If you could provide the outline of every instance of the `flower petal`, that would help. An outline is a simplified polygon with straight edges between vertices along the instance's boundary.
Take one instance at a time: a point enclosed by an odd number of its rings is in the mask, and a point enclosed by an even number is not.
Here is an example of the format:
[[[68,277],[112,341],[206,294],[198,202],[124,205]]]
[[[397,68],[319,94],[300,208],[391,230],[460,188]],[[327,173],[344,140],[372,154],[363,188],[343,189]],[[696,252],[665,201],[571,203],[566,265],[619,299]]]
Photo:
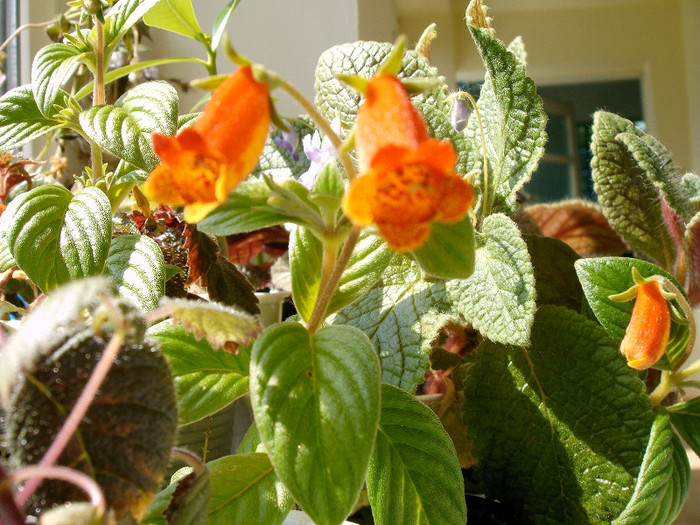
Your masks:
[[[160,164],[153,170],[148,178],[141,187],[144,194],[151,199],[158,202],[164,202],[176,206],[181,206],[185,204],[184,193],[173,172],[167,164]]]
[[[219,202],[198,202],[189,204],[184,207],[184,218],[187,223],[194,223],[203,220],[209,213],[219,206]]]
[[[439,222],[454,222],[462,219],[473,205],[475,200],[474,191],[470,184],[457,175],[448,178],[443,184],[441,188],[441,197],[435,218]]]
[[[386,222],[387,223],[378,223],[377,226],[381,235],[386,241],[390,248],[398,252],[407,252],[418,248],[426,242],[430,235],[431,226],[429,222],[413,223],[398,224]]]
[[[361,176],[355,178],[351,183],[343,198],[343,210],[353,223],[362,226],[366,226],[370,224],[374,221],[373,207],[376,190],[376,177],[374,172],[370,172]]]

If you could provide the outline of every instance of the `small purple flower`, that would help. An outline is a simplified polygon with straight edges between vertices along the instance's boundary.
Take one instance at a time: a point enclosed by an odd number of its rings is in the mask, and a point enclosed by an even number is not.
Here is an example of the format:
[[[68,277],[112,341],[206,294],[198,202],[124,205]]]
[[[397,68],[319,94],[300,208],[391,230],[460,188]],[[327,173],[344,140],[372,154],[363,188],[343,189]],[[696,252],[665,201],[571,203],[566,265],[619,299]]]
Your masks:
[[[320,132],[316,131],[311,135],[307,135],[302,139],[302,143],[305,154],[311,162],[309,169],[297,179],[307,188],[312,189],[316,179],[321,170],[328,162],[337,157],[337,153],[331,141],[328,137],[321,138]],[[341,124],[339,118],[335,118],[331,123],[331,128],[337,133],[339,133]]]
[[[280,146],[288,150],[295,162],[299,160],[299,154],[295,152],[299,144],[299,139],[297,134],[291,126],[287,124],[290,132],[282,132],[282,134],[274,137],[274,141]]]

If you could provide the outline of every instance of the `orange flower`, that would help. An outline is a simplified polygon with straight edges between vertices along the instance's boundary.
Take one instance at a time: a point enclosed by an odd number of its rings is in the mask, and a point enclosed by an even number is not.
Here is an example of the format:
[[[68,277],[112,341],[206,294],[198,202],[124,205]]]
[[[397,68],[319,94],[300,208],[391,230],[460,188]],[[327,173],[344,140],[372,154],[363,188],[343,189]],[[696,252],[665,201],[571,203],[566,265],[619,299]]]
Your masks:
[[[654,279],[637,284],[637,296],[630,321],[620,347],[621,352],[625,355],[630,367],[640,370],[649,368],[659,361],[664,354],[669,339],[671,323],[671,317],[667,299],[663,296],[660,283]]]
[[[155,133],[153,137],[154,152],[164,161],[154,169],[144,185],[144,191],[151,199],[176,206],[184,206],[184,217],[187,222],[198,222],[226,199],[228,195],[256,166],[267,136],[270,122],[269,86],[254,79],[249,65],[239,69],[225,80],[217,89],[193,127],[184,129],[174,138]]]
[[[421,115],[411,102],[407,91],[396,77],[380,73],[368,82],[365,101],[357,112],[355,142],[361,170],[366,172],[353,180],[344,198],[343,207],[346,214],[356,225],[365,226],[374,223],[391,248],[400,252],[413,250],[425,243],[430,234],[432,221],[449,223],[458,221],[466,215],[474,200],[473,188],[454,171],[457,156],[450,142],[430,139],[426,125]]]

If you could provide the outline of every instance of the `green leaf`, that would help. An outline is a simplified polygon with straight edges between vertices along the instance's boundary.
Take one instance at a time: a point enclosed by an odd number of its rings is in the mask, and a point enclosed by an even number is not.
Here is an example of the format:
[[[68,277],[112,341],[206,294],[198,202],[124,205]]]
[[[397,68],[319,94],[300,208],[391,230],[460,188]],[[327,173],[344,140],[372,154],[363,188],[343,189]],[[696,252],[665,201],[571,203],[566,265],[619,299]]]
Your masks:
[[[327,311],[328,315],[337,312],[361,297],[375,285],[394,258],[394,253],[379,236],[370,234],[363,231],[360,236],[341,278],[338,288],[332,298]]]
[[[686,499],[690,483],[690,467],[687,456],[682,444],[672,429],[668,413],[661,413],[656,416],[653,424],[649,441],[633,495],[624,511],[613,521],[613,525],[641,524],[658,525],[669,525],[673,523],[680,512]]]
[[[457,279],[446,282],[446,289],[456,312],[461,314],[485,337],[496,342],[519,345],[528,345],[536,306],[534,272],[526,246],[515,223],[505,215],[495,214],[486,218],[482,227],[482,233],[477,236],[477,242],[474,273],[467,279]]]
[[[227,200],[197,224],[199,230],[212,235],[221,236],[247,232],[286,222],[286,216],[267,205],[267,201],[271,194],[269,187],[261,180],[250,179],[242,183],[228,196]]]
[[[184,299],[165,298],[161,302],[161,306],[168,310],[170,316],[177,322],[181,323],[199,338],[205,337],[214,348],[223,347],[229,342],[233,342],[237,344],[247,344],[260,333],[260,324],[257,317],[247,312],[231,307],[216,303],[201,301],[192,301]]]
[[[184,468],[176,472],[171,483],[157,494],[139,523],[143,525],[206,525],[208,521],[208,513],[210,501],[211,485],[209,470],[205,467],[200,474],[196,475],[190,466],[186,468],[190,473],[184,474]],[[185,475],[176,479],[182,473]],[[167,519],[165,513],[169,514]]]
[[[463,478],[453,443],[433,411],[408,393],[398,388],[385,384],[382,387],[381,419],[374,452],[371,459],[367,477],[367,488],[374,520],[377,525],[408,525],[412,524],[461,525],[467,522],[467,511],[465,503]]]
[[[192,4],[192,0],[160,0],[143,18],[144,24],[177,33],[196,40],[203,40],[203,34],[194,12]],[[213,50],[217,46],[212,46]]]
[[[80,63],[88,57],[88,53],[70,44],[55,43],[47,46],[38,51],[33,60],[31,74],[33,94],[40,112],[46,117],[50,117],[55,114],[53,106],[59,95],[62,87],[73,75]]]
[[[438,327],[435,322],[438,310],[445,298],[443,282],[429,282],[424,279],[421,271],[409,258],[397,256],[384,271],[381,278],[374,287],[352,304],[340,311],[332,321],[333,325],[350,325],[358,328],[367,334],[380,357],[382,368],[382,381],[412,392],[423,382],[425,372],[429,367],[428,356],[431,342],[437,334]]]
[[[304,321],[308,321],[310,317],[315,304],[319,289],[323,254],[323,247],[321,243],[306,227],[295,227],[290,237],[289,248],[289,257],[292,281],[292,296],[297,311]]]
[[[0,216],[0,273],[3,273],[12,267],[16,265],[15,261],[10,250],[7,239],[8,231],[12,225],[11,214],[6,211]]]
[[[212,31],[211,42],[211,49],[216,50],[224,33],[229,19],[238,4],[240,0],[230,0],[228,4],[219,12],[215,19]]]
[[[31,85],[25,85],[13,89],[4,94],[0,99],[0,151],[10,151],[54,130],[65,124],[65,119],[58,116],[45,117],[40,110],[34,97]],[[64,92],[59,92],[59,96],[68,97]]]
[[[667,278],[683,293],[683,288],[670,274],[654,264],[636,259],[617,257],[601,257],[603,258],[581,259],[575,263],[575,268],[588,303],[600,323],[619,346],[625,334],[635,302],[617,302],[610,300],[608,296],[624,292],[635,284],[632,278],[632,268],[636,267],[643,277],[649,277],[653,275],[660,275]],[[684,358],[689,328],[673,323],[668,345],[665,353],[667,360],[657,363],[656,368],[671,369]],[[678,310],[682,311],[678,305]]]
[[[688,445],[692,448],[696,455],[700,456],[700,397],[696,397],[686,402],[668,407],[668,411],[673,425]]]
[[[149,175],[146,171],[137,169],[122,159],[119,163],[108,185],[107,194],[110,201],[113,213],[117,212],[119,206],[124,199],[133,188],[135,186],[144,182]]]
[[[12,223],[7,232],[7,240],[10,251],[19,266],[42,291],[47,291],[70,280],[101,273],[108,254],[111,238],[111,207],[105,193],[94,187],[87,187],[75,195],[59,185],[45,185],[31,190],[14,199],[3,214],[10,214],[8,220]]]
[[[148,312],[157,308],[159,300],[165,294],[165,263],[163,254],[156,242],[144,235],[124,235],[114,239],[111,245],[105,268],[106,273],[112,277],[118,293],[121,297],[130,301],[144,312]]]
[[[608,523],[622,512],[630,499],[642,466],[653,422],[651,403],[635,371],[627,367],[616,346],[601,327],[570,310],[558,306],[542,305],[537,311],[530,349],[485,342],[479,347],[476,362],[470,369],[465,382],[464,416],[468,437],[473,440],[472,453],[478,460],[476,475],[483,482],[487,498],[502,501],[516,523]]]
[[[486,79],[477,105],[484,130],[489,168],[488,182],[483,178],[478,185],[487,205],[477,204],[476,210],[485,209],[485,215],[495,212],[503,212],[509,215],[518,210],[517,193],[529,180],[543,154],[547,136],[545,130],[547,118],[542,106],[542,99],[537,95],[534,82],[526,75],[525,66],[514,53],[508,50],[501,41],[493,37],[489,30],[475,27],[469,15],[467,24],[487,69]],[[471,115],[466,132],[472,144],[472,154],[481,158],[483,150],[483,142],[477,116]]]
[[[318,525],[340,524],[352,510],[362,487],[376,435],[380,412],[380,373],[379,362],[368,338],[357,329],[346,326],[329,326],[311,336],[301,324],[284,323],[271,326],[254,344],[251,357],[251,400],[259,433],[277,473],[294,498]]]
[[[267,454],[261,453],[252,453],[227,456],[213,461],[207,464],[212,481],[212,491],[209,515],[209,522],[213,524],[252,524],[278,525],[283,522],[294,502],[288,491],[278,478]]]
[[[564,306],[580,313],[583,302],[583,292],[578,277],[574,268],[574,264],[579,258],[578,254],[565,243],[557,239],[535,235],[524,235],[524,239],[527,245],[533,267],[536,287],[537,303]]]
[[[134,341],[123,345],[78,429],[61,456],[60,463],[92,476],[100,486],[110,508],[115,511],[115,518],[130,522],[141,514],[151,501],[165,474],[176,432],[177,416],[174,388],[166,360],[151,344]],[[6,423],[12,457],[21,465],[35,465],[51,445],[84,388],[104,350],[108,340],[97,336],[89,328],[74,334],[59,330],[51,334],[51,351],[18,376],[9,402]],[[42,483],[30,504],[46,508],[58,504],[85,498],[81,488],[63,482],[49,481]],[[24,349],[3,348],[3,353]]]
[[[640,166],[626,144],[617,138],[623,133],[640,136],[642,132],[635,127],[632,122],[611,113],[599,111],[594,114],[593,136],[591,146],[593,157],[591,164],[594,187],[605,216],[618,233],[637,250],[652,257],[664,268],[671,269],[676,258],[676,248],[669,232],[665,226],[663,209],[658,190],[644,168]],[[627,143],[632,142],[627,134]]]
[[[434,277],[466,279],[474,272],[475,245],[474,230],[470,218],[468,217],[454,224],[433,222],[431,226],[431,233],[427,242],[421,247],[411,253],[419,265],[425,272]]]
[[[695,211],[689,200],[691,196],[681,174],[673,162],[670,152],[659,142],[653,137],[636,128],[635,132],[622,132],[615,138],[627,147],[628,151],[632,154],[639,167],[645,172],[647,177],[658,188],[674,211],[686,219],[691,219]]]
[[[151,134],[157,132],[166,135],[174,135],[177,129],[178,96],[174,87],[163,81],[154,81],[135,86],[116,101],[115,105],[102,105],[93,107],[80,114],[80,122],[86,134],[101,147],[138,168],[150,172],[159,162],[152,148]]]
[[[237,354],[213,349],[205,340],[197,340],[193,334],[180,325],[176,325],[169,322],[165,322],[152,326],[147,332],[148,338],[158,343],[170,364],[177,393],[179,418],[181,425],[200,420],[217,412],[248,392],[248,380],[249,358],[243,351]]]
[[[106,56],[110,56],[111,52],[116,46],[122,38],[130,29],[135,24],[155,5],[162,0],[119,0],[109,11],[105,18],[104,31],[105,52]]]

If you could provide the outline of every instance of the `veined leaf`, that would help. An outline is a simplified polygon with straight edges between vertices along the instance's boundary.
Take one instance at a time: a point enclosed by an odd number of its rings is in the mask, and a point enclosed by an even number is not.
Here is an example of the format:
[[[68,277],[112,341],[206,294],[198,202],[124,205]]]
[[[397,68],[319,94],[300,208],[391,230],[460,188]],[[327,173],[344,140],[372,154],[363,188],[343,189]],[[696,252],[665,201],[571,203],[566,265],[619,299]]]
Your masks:
[[[321,243],[307,228],[296,226],[290,237],[289,254],[292,282],[292,291],[294,303],[297,311],[304,321],[308,321],[314,307],[319,288],[323,254],[323,248]]]
[[[110,56],[111,52],[118,43],[134,24],[136,24],[148,11],[161,0],[120,0],[114,4],[105,17],[104,31],[105,51],[106,55]]]
[[[209,522],[215,524],[250,524],[281,525],[294,502],[288,491],[278,478],[267,454],[261,453],[250,453],[223,457],[206,464],[212,480],[212,491],[209,514]]]
[[[668,411],[673,425],[688,445],[692,448],[696,455],[700,456],[700,397],[696,397],[686,402],[668,407]]]
[[[0,273],[4,272],[16,265],[16,263],[9,248],[7,237],[9,228],[12,226],[11,215],[5,211],[0,217]]]
[[[13,89],[4,94],[0,99],[0,151],[10,151],[23,145],[64,125],[66,120],[58,116],[45,117],[39,108],[33,94],[31,85],[24,85]],[[66,93],[59,91],[59,97],[67,97]]]
[[[494,37],[489,29],[476,27],[469,8],[467,14],[467,24],[487,69],[486,79],[477,105],[484,130],[489,168],[488,182],[483,178],[478,185],[486,204],[477,202],[476,211],[485,211],[486,216],[494,212],[503,212],[510,215],[517,209],[516,194],[529,180],[543,154],[547,136],[545,130],[547,118],[542,106],[542,99],[537,95],[534,82],[526,76],[524,63],[499,40]],[[466,132],[473,144],[472,151],[480,156],[483,149],[483,142],[477,116],[471,115]],[[513,46],[522,56],[521,46]]]
[[[301,324],[281,323],[269,328],[254,344],[251,357],[251,400],[259,433],[277,473],[294,498],[318,525],[340,524],[351,511],[360,493],[376,436],[380,409],[380,377],[379,362],[369,340],[360,330],[347,326],[329,326],[312,335]]]
[[[639,524],[660,525],[669,525],[673,523],[680,512],[687,496],[690,483],[690,467],[687,456],[682,444],[671,428],[669,413],[660,413],[655,418],[645,454],[634,492],[624,511],[611,523],[615,525]]]
[[[460,467],[452,441],[431,409],[403,390],[384,383],[382,387],[382,403],[380,425],[374,452],[371,459],[367,477],[367,488],[375,524],[380,525],[408,525],[412,524],[461,525],[467,522],[467,512],[464,496],[464,485]]]
[[[199,40],[203,38],[203,34],[194,12],[192,4],[192,0],[160,0],[143,18],[144,24],[177,33],[195,40]]]
[[[162,322],[148,329],[147,337],[158,343],[163,353],[169,361],[177,393],[179,420],[181,425],[200,420],[217,412],[248,392],[248,381],[249,357],[244,351],[237,354],[215,349],[204,340],[197,340],[194,335],[182,326],[167,322]]]
[[[33,94],[40,112],[46,117],[54,116],[53,106],[63,86],[71,77],[80,63],[87,57],[88,53],[72,45],[57,43],[48,45],[37,52],[32,63],[31,77]]]
[[[185,467],[174,474],[169,485],[157,493],[140,522],[141,525],[207,525],[211,488],[211,483],[209,471],[206,467],[198,475],[189,467]]]
[[[45,184],[19,196],[11,202],[3,215],[8,213],[12,223],[7,232],[7,240],[9,249],[18,265],[42,291],[47,291],[70,280],[101,273],[108,254],[111,238],[111,207],[105,193],[94,187],[89,187],[74,195],[62,186]]]
[[[636,372],[627,366],[616,345],[599,325],[565,308],[543,304],[538,310],[533,328],[531,346],[527,349],[485,342],[479,347],[476,362],[469,370],[465,383],[464,415],[468,436],[473,440],[472,453],[478,460],[476,475],[483,482],[488,499],[497,499],[504,504],[515,522],[542,523],[610,523],[626,508],[641,472],[654,418],[650,401]]]
[[[165,292],[165,263],[163,255],[157,243],[145,235],[126,235],[115,238],[112,242],[106,262],[106,271],[112,278],[120,296],[130,301],[143,311],[148,312],[157,308],[160,299]]]
[[[226,6],[219,12],[215,19],[212,31],[211,42],[211,48],[215,50],[217,49],[226,28],[229,19],[238,4],[240,0],[230,0]]]
[[[477,236],[477,243],[474,274],[467,279],[454,279],[446,282],[446,289],[455,311],[461,314],[485,337],[493,341],[507,344],[528,345],[536,306],[534,272],[526,246],[515,223],[505,215],[496,214],[488,217],[484,221],[481,234]]]
[[[471,220],[468,216],[457,223],[449,224],[433,222],[429,239],[423,246],[411,252],[416,261],[425,272],[434,277],[443,278],[457,278],[464,279],[469,277],[474,272],[475,244],[474,230]]]
[[[444,285],[441,281],[431,282],[424,280],[422,271],[409,258],[397,256],[385,270],[376,285],[356,301],[340,311],[332,321],[333,325],[350,325],[358,328],[367,334],[376,349],[382,364],[382,381],[412,392],[424,379],[425,371],[429,368],[428,355],[431,342],[437,334],[436,316],[445,299]]]
[[[260,333],[260,324],[258,318],[247,312],[234,308],[211,302],[166,298],[161,301],[161,305],[169,310],[171,316],[175,321],[183,324],[199,338],[205,337],[213,347],[224,347],[229,341],[238,344],[247,344]]]
[[[115,105],[104,105],[92,107],[80,114],[80,122],[86,134],[101,147],[120,158],[145,171],[151,171],[159,162],[152,148],[151,133],[156,132],[167,135],[173,135],[177,131],[178,97],[176,90],[168,83],[161,81],[155,81],[138,85],[130,90],[117,100]]]
[[[197,224],[199,230],[214,235],[228,235],[256,230],[285,222],[286,217],[267,205],[267,199],[271,196],[271,191],[264,181],[251,179],[244,182],[233,191],[224,202],[205,218]]]
[[[620,302],[611,301],[608,297],[625,291],[635,284],[632,278],[632,267],[636,267],[643,277],[649,277],[653,275],[660,275],[667,278],[684,294],[683,288],[669,273],[654,264],[636,259],[616,257],[605,257],[590,259],[581,259],[574,264],[588,303],[595,316],[614,341],[619,345],[623,338],[631,317],[634,301]],[[684,358],[688,336],[688,327],[673,323],[668,344],[665,353],[666,359],[656,363],[655,368],[671,369]],[[676,306],[680,312],[680,306]]]
[[[594,114],[593,138],[591,146],[593,157],[591,164],[594,188],[599,198],[603,213],[617,232],[637,250],[653,258],[664,268],[672,269],[676,258],[676,248],[669,232],[665,225],[661,199],[658,190],[643,167],[641,167],[628,148],[618,137],[624,133],[640,136],[642,132],[629,121],[611,113],[599,111]]]

